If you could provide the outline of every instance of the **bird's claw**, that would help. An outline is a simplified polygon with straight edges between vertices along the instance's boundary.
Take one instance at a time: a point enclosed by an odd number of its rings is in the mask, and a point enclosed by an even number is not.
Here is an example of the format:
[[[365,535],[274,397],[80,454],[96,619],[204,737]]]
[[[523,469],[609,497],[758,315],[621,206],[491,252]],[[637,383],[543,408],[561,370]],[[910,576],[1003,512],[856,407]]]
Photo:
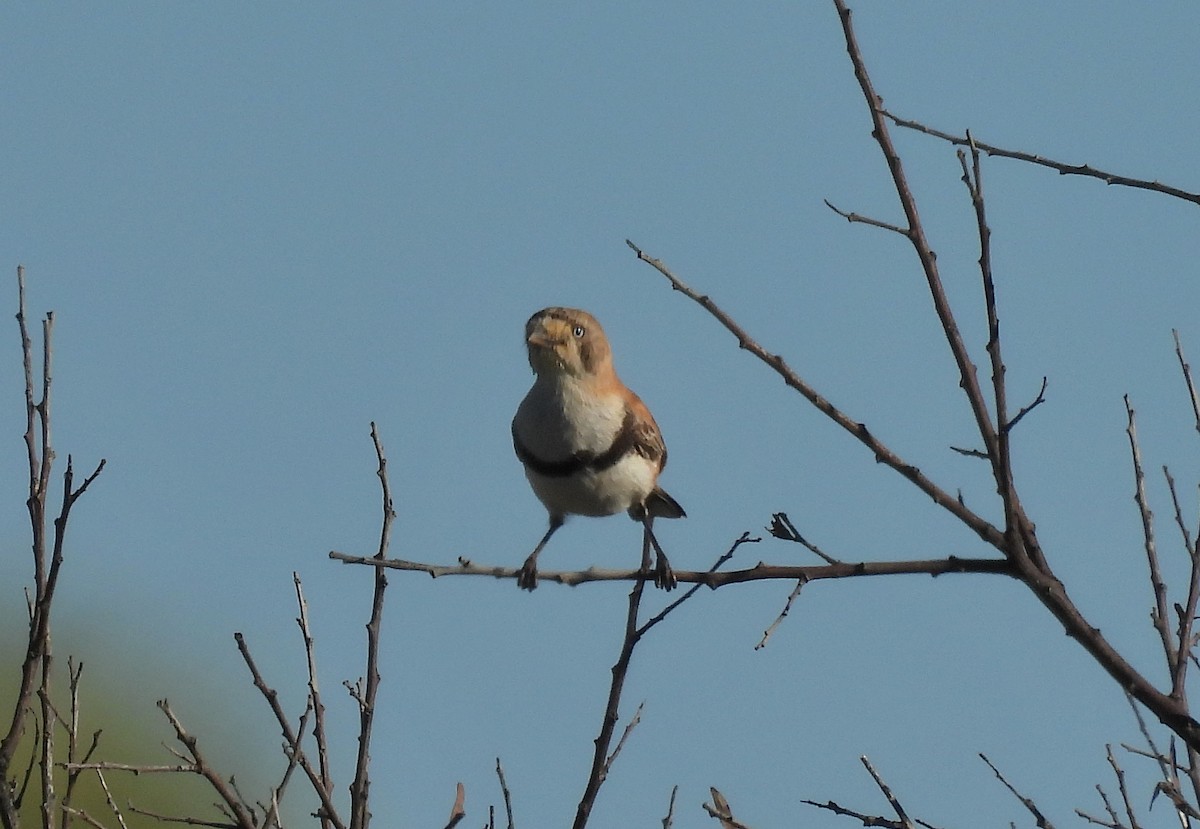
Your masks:
[[[654,582],[656,587],[668,591],[673,590],[677,585],[677,579],[669,563],[664,557],[659,556],[656,562],[656,566],[654,572]]]
[[[537,574],[536,561],[531,557],[524,562],[516,577],[517,583],[519,588],[530,591],[536,589],[538,581]]]

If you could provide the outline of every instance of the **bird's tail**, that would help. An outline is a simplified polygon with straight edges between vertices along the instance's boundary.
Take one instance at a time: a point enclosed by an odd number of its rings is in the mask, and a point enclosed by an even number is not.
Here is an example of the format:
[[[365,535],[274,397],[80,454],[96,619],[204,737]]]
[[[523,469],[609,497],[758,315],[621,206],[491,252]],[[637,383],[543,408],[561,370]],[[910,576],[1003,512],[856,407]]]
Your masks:
[[[645,507],[648,514],[655,517],[670,518],[679,518],[686,517],[686,513],[682,506],[670,495],[660,487],[656,487],[645,500]]]

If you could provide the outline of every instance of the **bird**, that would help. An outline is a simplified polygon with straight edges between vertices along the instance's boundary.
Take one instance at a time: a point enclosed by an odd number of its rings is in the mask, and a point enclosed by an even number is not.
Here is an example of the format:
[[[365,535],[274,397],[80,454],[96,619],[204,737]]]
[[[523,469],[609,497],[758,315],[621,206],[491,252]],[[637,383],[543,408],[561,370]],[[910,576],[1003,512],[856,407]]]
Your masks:
[[[512,420],[513,446],[533,491],[549,513],[549,528],[517,573],[518,586],[531,591],[537,587],[537,557],[569,515],[606,516],[624,512],[643,526],[642,571],[649,571],[651,545],[655,552],[654,582],[659,589],[672,590],[678,582],[652,528],[653,518],[683,518],[686,514],[682,506],[657,483],[668,454],[659,426],[643,401],[620,380],[614,368],[611,346],[597,318],[582,309],[549,306],[533,314],[525,324],[525,342],[535,379]]]

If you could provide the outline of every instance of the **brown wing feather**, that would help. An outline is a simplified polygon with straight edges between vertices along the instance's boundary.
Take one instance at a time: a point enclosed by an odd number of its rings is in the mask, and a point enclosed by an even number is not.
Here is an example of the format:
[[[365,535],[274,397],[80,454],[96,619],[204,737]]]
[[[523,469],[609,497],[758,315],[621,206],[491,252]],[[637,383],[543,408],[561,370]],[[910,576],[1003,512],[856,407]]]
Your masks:
[[[649,410],[640,398],[630,392],[629,407],[633,422],[633,450],[657,465],[659,472],[666,466],[668,455],[661,431]],[[656,487],[646,498],[645,505],[646,510],[651,516],[667,518],[681,518],[686,516],[684,509],[676,500],[660,487]]]

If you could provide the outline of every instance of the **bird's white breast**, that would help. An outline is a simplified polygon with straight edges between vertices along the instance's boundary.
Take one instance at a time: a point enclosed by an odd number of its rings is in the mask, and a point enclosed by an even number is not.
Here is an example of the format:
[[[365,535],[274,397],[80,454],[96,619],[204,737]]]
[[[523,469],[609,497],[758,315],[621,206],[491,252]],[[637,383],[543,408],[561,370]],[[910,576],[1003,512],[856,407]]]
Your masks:
[[[625,420],[626,402],[620,394],[597,395],[569,377],[553,383],[539,377],[519,407],[513,424],[516,435],[527,450],[536,457],[547,462],[561,461],[579,452],[602,453],[612,445]],[[655,487],[658,473],[657,465],[638,453],[632,451],[616,463],[602,470],[585,469],[567,476],[547,476],[526,466],[526,475],[535,493],[551,514],[561,516],[569,514],[604,516],[626,511],[636,504],[640,504]]]

